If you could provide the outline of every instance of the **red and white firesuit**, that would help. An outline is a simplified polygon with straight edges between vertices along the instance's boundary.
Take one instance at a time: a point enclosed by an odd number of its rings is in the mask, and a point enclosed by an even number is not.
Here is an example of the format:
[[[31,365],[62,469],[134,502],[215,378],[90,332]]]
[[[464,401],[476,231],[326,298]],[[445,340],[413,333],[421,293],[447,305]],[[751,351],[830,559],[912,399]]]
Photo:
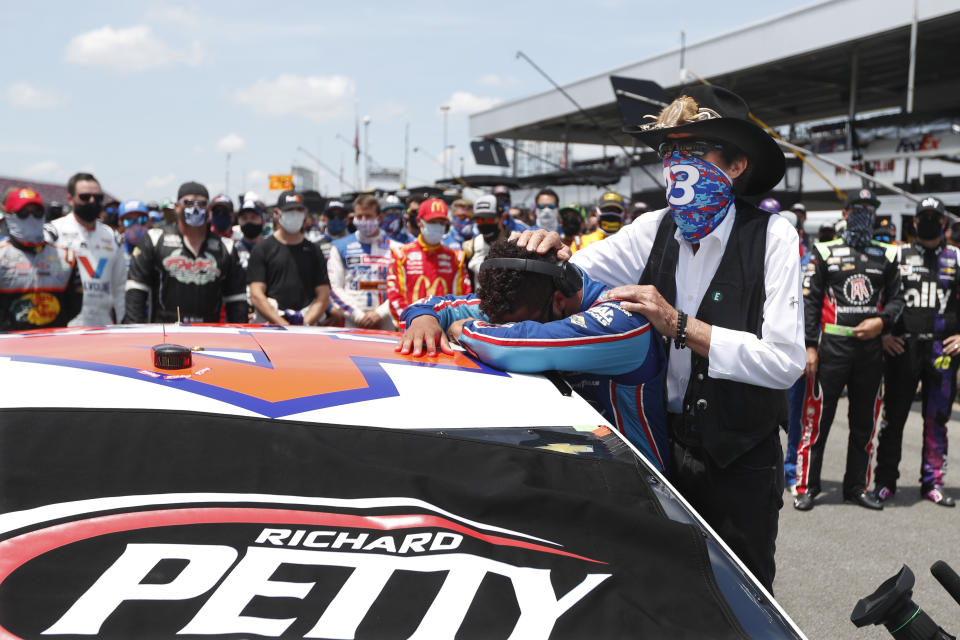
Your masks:
[[[393,250],[388,274],[387,293],[391,313],[399,326],[399,317],[405,308],[415,301],[429,296],[460,295],[471,293],[471,284],[464,262],[463,251],[442,245],[427,245],[420,236],[413,242]]]

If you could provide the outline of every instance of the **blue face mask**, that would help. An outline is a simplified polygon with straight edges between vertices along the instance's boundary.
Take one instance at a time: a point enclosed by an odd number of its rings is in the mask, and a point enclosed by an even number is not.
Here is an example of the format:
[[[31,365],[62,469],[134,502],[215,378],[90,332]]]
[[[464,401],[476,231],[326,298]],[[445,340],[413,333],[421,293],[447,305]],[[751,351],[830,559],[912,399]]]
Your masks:
[[[345,232],[347,227],[345,219],[333,217],[328,220],[326,227],[328,234],[335,236],[340,236]]]
[[[387,235],[394,236],[400,232],[404,223],[404,218],[403,214],[397,213],[385,214],[381,223],[381,228]]]
[[[232,217],[230,213],[213,213],[211,222],[214,228],[221,233],[225,233],[231,227]]]
[[[686,242],[696,243],[713,231],[724,219],[733,200],[730,180],[718,167],[700,158],[676,150],[664,159],[664,172],[667,200],[674,220]]]
[[[473,237],[473,228],[472,221],[469,219],[459,220],[461,219],[454,218],[452,223],[457,232],[464,238],[467,239]]]
[[[207,219],[207,210],[194,206],[190,207],[184,207],[183,212],[183,221],[189,226],[196,227],[205,226]]]

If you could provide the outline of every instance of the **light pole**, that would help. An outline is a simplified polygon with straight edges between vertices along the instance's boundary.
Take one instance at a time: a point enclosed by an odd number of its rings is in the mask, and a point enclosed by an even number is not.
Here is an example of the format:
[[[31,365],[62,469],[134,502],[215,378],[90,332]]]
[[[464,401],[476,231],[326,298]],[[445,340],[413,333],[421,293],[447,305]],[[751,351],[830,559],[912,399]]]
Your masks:
[[[448,169],[448,147],[447,143],[448,123],[448,114],[450,109],[450,105],[442,105],[440,108],[443,113],[443,147],[444,151],[443,164],[444,177],[448,177],[449,172]]]
[[[363,117],[364,129],[364,184],[363,186],[365,190],[369,189],[369,126],[371,122],[371,117],[367,115]]]
[[[224,194],[229,198],[230,167],[230,163],[231,153],[227,151],[226,155],[225,170],[225,183]]]

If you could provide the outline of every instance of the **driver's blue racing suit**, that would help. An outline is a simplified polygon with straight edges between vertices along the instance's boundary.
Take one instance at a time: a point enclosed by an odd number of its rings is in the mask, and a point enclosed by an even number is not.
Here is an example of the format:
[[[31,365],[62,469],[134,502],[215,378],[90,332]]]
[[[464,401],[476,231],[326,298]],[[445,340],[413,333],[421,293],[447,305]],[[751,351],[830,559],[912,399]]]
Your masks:
[[[466,318],[474,319],[464,325],[459,342],[481,361],[501,369],[522,374],[552,370],[562,371],[567,382],[630,440],[651,463],[664,472],[668,472],[669,452],[663,389],[666,360],[659,335],[644,317],[623,309],[618,300],[596,300],[607,287],[585,277],[580,313],[548,323],[530,321],[499,325],[490,324],[480,310],[477,295],[432,297],[417,302],[406,309],[400,319],[407,324],[419,315],[434,315],[445,331],[455,321]]]

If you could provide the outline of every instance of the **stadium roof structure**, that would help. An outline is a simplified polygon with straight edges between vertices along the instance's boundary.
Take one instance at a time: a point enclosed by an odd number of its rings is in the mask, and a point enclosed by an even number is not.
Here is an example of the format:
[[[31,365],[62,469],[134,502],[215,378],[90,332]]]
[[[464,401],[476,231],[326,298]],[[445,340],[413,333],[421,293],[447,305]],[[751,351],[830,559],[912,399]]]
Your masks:
[[[598,127],[556,89],[506,103],[470,116],[470,132],[473,137],[499,138],[611,145],[611,135],[624,146],[633,146],[632,137],[621,132],[622,124],[609,77],[613,75],[656,81],[672,98],[691,82],[681,80],[681,64],[700,77],[738,93],[746,100],[755,115],[772,127],[905,106],[907,93],[911,27],[915,3],[904,0],[827,0],[774,17],[698,43],[565,85],[564,89],[588,112]],[[915,72],[914,114],[951,112],[960,117],[960,65],[956,65],[960,15],[956,0],[917,0],[918,39]]]

